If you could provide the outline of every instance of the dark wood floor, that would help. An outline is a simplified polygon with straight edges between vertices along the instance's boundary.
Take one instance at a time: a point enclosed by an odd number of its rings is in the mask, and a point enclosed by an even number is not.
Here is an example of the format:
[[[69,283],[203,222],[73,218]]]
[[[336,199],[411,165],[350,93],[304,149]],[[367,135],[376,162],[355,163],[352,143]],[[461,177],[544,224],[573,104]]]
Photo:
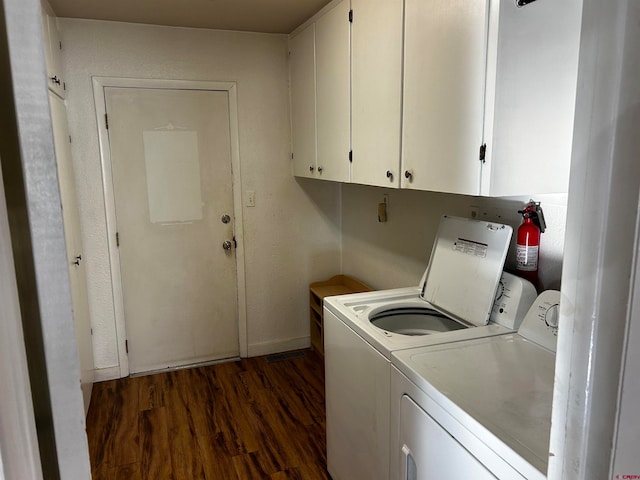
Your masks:
[[[303,357],[269,362],[265,356],[212,366],[98,383],[94,387],[87,422],[93,480],[178,480],[201,479],[213,480],[296,479],[330,479],[326,469],[323,359],[314,351],[306,350]]]

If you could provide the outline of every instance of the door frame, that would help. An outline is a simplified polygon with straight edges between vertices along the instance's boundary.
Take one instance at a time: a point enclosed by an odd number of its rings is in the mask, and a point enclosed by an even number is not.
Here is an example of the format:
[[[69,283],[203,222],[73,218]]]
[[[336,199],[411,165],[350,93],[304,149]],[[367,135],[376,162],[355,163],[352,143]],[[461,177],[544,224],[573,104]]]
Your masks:
[[[228,93],[229,109],[232,181],[233,194],[234,232],[237,245],[235,252],[237,274],[236,279],[239,353],[241,357],[248,357],[247,334],[247,322],[245,266],[243,235],[241,168],[239,149],[239,140],[237,98],[237,86],[235,82],[196,81],[93,76],[92,81],[100,150],[103,189],[113,298],[120,377],[129,376],[129,363],[126,348],[126,328],[119,252],[116,242],[116,221],[111,154],[108,133],[105,120],[106,106],[105,88],[114,87],[154,89],[224,91]]]

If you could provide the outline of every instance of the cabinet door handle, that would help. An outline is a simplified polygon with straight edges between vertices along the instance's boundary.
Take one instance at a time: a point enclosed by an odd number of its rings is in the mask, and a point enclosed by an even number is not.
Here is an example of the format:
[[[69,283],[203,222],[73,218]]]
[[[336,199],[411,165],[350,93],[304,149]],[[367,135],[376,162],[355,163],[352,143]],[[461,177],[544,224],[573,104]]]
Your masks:
[[[314,170],[314,166],[309,166],[309,170],[312,174]]]
[[[322,173],[323,169],[323,167],[319,166],[318,165],[317,170],[319,173]]]
[[[409,179],[409,181],[412,181],[412,178],[413,174],[411,170],[405,170],[404,174],[405,178]]]
[[[386,177],[389,178],[390,181],[393,181],[393,173],[389,170],[387,170],[386,173]]]
[[[61,84],[61,80],[56,76],[52,76],[54,77],[50,77],[50,80],[57,85],[59,85]]]

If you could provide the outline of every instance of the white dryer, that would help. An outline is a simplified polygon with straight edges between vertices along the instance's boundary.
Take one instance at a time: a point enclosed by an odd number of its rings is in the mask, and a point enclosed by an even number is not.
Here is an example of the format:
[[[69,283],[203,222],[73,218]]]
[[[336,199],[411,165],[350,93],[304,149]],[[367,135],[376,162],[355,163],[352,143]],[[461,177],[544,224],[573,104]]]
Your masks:
[[[436,345],[510,333],[516,330],[536,295],[535,289],[529,282],[502,272],[512,232],[510,227],[495,223],[445,216],[441,221],[427,269],[418,287],[414,287],[324,298],[324,334],[327,426],[327,468],[334,480],[385,480],[389,479],[390,435],[391,354],[395,351],[428,345]]]
[[[482,480],[541,480],[546,478],[551,420],[558,310],[560,292],[546,290],[533,304],[517,333],[471,340],[445,345],[417,348],[392,353],[391,480],[425,480],[451,478],[470,478]]]

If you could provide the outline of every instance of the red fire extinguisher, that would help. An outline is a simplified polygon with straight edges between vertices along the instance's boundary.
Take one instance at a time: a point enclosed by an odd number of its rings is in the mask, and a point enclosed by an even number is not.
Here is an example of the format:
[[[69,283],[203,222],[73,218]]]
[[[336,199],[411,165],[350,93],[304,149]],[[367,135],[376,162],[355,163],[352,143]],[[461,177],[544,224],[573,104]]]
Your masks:
[[[516,259],[517,263],[516,268],[518,275],[530,281],[537,288],[539,287],[538,270],[540,236],[544,231],[545,227],[543,214],[539,202],[530,201],[523,210],[518,211],[523,217],[523,222],[518,229],[517,234]]]

